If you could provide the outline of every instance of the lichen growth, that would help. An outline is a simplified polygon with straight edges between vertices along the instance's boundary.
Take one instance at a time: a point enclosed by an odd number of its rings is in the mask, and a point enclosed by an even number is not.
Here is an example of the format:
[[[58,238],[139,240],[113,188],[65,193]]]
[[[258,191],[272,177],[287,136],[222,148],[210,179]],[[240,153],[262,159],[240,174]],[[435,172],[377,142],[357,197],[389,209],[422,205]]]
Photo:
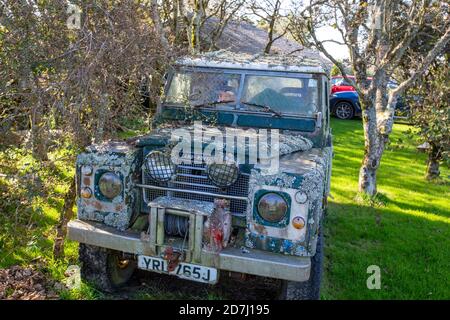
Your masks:
[[[77,214],[79,219],[103,222],[107,225],[114,227],[120,230],[124,230],[128,227],[133,215],[137,214],[136,209],[138,202],[138,190],[134,187],[139,175],[139,149],[130,143],[122,142],[113,142],[109,141],[102,144],[93,145],[88,147],[85,152],[77,156],[77,167],[88,165],[93,167],[93,173],[86,185],[84,177],[80,177],[81,186],[91,188],[93,194],[91,199],[78,198],[77,202],[78,208]],[[123,193],[112,199],[103,199],[98,193],[95,178],[95,174],[98,170],[111,171],[121,175],[124,179],[123,184]]]
[[[308,197],[307,235],[304,241],[293,241],[286,239],[275,239],[265,234],[253,234],[249,228],[250,224],[248,224],[246,232],[246,245],[247,247],[300,256],[311,256],[315,254],[319,224],[322,218],[322,199],[329,193],[328,184],[330,176],[331,158],[332,148],[325,148],[320,150],[311,150],[311,152],[299,153],[298,157],[309,162],[307,167],[306,165],[302,174],[292,168],[290,169],[294,172],[282,172],[272,175],[265,175],[254,168],[251,172],[251,176],[249,182],[249,198],[247,210],[247,220],[254,224],[253,209],[252,202],[255,191],[265,185],[272,186],[277,186],[281,188],[302,190]],[[291,163],[295,163],[293,159]]]
[[[200,214],[206,215],[208,216],[212,214],[214,210],[214,204],[211,202],[207,202],[198,200],[184,199],[167,196],[161,196],[148,203],[150,207],[156,207],[169,208],[176,209],[189,212],[194,212]]]
[[[251,172],[249,183],[251,186],[255,186],[268,185],[277,186],[281,188],[290,188],[296,183],[297,177],[283,172],[273,175],[263,175],[260,171],[253,169]]]
[[[182,58],[177,61],[177,64],[187,66],[215,66],[264,70],[291,71],[304,71],[325,73],[328,69],[328,67],[322,60],[311,57],[299,55],[273,54],[267,54],[261,53],[259,54],[237,53],[225,50],[216,51],[198,54],[194,56],[187,56]]]

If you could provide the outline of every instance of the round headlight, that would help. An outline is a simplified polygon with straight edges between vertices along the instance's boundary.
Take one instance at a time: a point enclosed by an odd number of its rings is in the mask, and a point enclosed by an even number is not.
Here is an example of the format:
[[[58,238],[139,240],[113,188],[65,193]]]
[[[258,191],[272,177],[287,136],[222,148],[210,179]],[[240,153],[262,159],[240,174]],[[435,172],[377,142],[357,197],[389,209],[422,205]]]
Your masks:
[[[206,171],[207,169],[207,174],[209,178],[216,186],[223,187],[229,187],[237,181],[239,174],[239,167],[235,164],[227,164],[225,163],[221,164],[215,163],[211,163],[213,164],[208,165]]]
[[[99,189],[102,195],[107,198],[112,199],[119,195],[122,191],[122,181],[120,177],[116,174],[112,172],[107,172],[103,174],[102,175],[98,182]]]
[[[145,163],[145,167],[147,172],[153,180],[164,182],[170,180],[175,173],[176,168],[175,164],[171,160],[169,156],[160,151],[153,151],[146,156]]]
[[[286,216],[287,212],[288,206],[286,202],[283,197],[278,194],[274,193],[268,193],[263,196],[260,199],[257,207],[259,215],[265,220],[269,222],[278,222],[282,220]]]

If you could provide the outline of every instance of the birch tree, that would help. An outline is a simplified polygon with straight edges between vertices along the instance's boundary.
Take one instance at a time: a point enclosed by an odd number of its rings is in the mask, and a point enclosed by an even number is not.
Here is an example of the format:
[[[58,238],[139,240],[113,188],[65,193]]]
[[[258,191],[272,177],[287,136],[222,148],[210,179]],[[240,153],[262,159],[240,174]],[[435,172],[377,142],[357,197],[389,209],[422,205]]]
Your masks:
[[[267,33],[268,31],[267,41],[264,49],[264,53],[268,54],[271,50],[273,43],[277,40],[285,36],[289,29],[286,25],[283,31],[277,34],[275,29],[277,24],[281,19],[286,18],[283,14],[282,0],[253,0],[249,7],[250,11],[251,9],[252,14],[259,18],[261,22],[267,25]]]
[[[448,15],[448,3],[444,1],[418,0],[409,1],[395,0],[337,0],[325,1],[311,0],[305,5],[295,8],[292,13],[293,32],[304,44],[317,48],[340,69],[342,75],[348,80],[345,68],[325,46],[326,42],[336,42],[343,45],[348,49],[356,83],[355,88],[359,95],[361,104],[365,146],[363,159],[359,174],[359,191],[373,197],[377,192],[377,183],[376,176],[386,144],[392,131],[394,110],[398,98],[419,79],[448,44],[450,39],[450,29]],[[410,65],[409,77],[405,78],[394,90],[388,90],[388,81],[406,56],[408,50],[421,32],[430,27],[434,28],[439,35],[433,45]],[[338,30],[342,37],[342,41],[334,39],[320,40],[316,31],[323,26],[330,26]],[[367,76],[369,72],[373,74],[373,81],[368,81]]]
[[[188,22],[187,24],[189,47],[191,53],[197,53],[205,49],[207,50],[216,49],[216,44],[230,20],[238,18],[238,11],[242,8],[245,3],[245,0],[193,0],[188,2],[187,15],[184,20]],[[202,41],[202,31],[205,23],[213,17],[218,18],[214,23],[212,31],[208,38],[211,40],[203,45]]]
[[[213,29],[209,38],[209,50],[218,50],[217,43],[221,37],[225,28],[231,20],[238,20],[240,17],[239,12],[244,5],[246,1],[244,0],[219,0],[212,4],[211,10],[209,17],[217,17],[217,22]]]

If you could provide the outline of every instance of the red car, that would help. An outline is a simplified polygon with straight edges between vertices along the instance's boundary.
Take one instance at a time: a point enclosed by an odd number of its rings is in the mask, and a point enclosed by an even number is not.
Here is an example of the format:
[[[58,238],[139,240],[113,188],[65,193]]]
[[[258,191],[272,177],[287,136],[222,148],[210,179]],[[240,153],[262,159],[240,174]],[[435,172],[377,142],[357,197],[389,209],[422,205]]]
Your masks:
[[[334,92],[351,91],[355,91],[354,86],[355,77],[353,76],[347,76],[351,81],[351,83],[347,82],[342,76],[333,76],[331,79],[331,94],[336,93]],[[367,80],[372,80],[372,78],[368,76]]]

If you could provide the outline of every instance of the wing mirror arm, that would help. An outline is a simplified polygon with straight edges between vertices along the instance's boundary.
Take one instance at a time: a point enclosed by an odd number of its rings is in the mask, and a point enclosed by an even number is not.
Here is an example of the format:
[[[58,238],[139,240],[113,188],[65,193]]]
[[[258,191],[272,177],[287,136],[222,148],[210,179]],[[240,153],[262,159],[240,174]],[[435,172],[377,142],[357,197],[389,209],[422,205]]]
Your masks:
[[[317,112],[316,115],[316,128],[321,128],[322,126],[323,119],[323,115],[322,112]]]

